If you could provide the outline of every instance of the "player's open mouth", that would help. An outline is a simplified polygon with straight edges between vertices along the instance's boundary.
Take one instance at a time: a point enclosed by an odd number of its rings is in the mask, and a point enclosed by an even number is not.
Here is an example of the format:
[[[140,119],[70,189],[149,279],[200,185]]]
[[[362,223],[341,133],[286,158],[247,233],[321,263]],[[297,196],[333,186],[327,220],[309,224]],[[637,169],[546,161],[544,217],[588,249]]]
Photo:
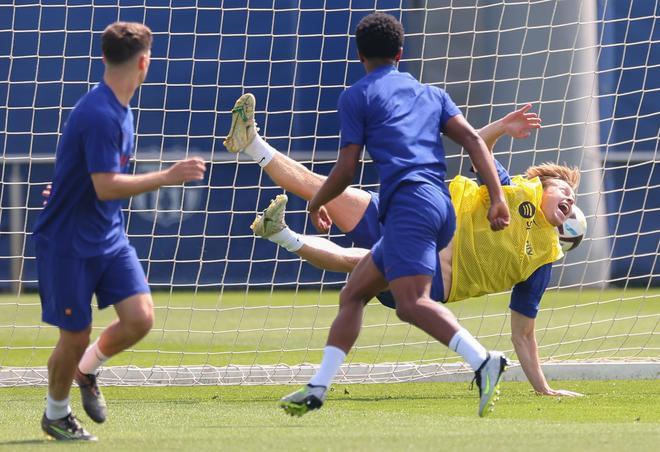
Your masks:
[[[559,203],[558,207],[559,209],[565,217],[569,215],[570,211],[570,207],[568,203],[565,201],[563,201]]]

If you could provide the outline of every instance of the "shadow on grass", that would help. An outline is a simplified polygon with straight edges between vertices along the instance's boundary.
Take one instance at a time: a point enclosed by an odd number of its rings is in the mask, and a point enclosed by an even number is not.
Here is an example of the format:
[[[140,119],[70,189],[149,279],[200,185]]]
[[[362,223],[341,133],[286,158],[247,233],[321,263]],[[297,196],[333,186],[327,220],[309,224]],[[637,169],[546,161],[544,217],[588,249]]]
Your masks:
[[[46,444],[55,441],[53,441],[46,439],[27,439],[25,440],[0,441],[0,446],[22,445],[37,444]]]
[[[309,425],[304,425],[251,425],[250,426],[244,425],[212,425],[198,426],[195,428],[206,429],[243,429],[252,430],[275,429],[279,430],[282,429],[305,428],[309,428]]]

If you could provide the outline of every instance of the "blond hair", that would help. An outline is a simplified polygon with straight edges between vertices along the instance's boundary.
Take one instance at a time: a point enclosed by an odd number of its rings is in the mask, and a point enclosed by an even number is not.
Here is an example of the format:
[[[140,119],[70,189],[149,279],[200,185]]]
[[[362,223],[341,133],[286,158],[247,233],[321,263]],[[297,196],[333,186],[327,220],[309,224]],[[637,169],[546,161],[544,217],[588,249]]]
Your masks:
[[[529,180],[537,176],[541,181],[544,189],[555,180],[562,180],[569,184],[573,190],[576,190],[579,184],[580,178],[580,173],[578,168],[547,162],[539,165],[529,167],[526,172],[526,176]]]

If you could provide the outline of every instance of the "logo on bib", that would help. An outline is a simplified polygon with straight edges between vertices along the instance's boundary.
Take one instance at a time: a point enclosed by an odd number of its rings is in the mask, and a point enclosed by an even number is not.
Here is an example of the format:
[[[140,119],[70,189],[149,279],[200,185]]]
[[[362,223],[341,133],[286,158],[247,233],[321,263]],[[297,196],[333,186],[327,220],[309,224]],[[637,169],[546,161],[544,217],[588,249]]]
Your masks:
[[[534,205],[530,202],[526,201],[522,203],[519,206],[518,210],[520,215],[524,218],[528,219],[533,217],[535,213],[536,209]]]

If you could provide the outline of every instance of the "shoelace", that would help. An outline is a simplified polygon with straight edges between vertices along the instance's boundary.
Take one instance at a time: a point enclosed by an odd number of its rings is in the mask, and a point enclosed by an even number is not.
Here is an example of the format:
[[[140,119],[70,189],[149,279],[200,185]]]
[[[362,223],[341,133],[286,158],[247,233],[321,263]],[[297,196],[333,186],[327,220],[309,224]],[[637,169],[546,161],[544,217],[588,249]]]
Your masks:
[[[75,416],[71,413],[65,418],[65,425],[67,429],[68,430],[72,433],[82,430],[82,426]]]
[[[97,382],[96,375],[90,374],[83,374],[83,375],[88,382],[89,383],[78,383],[80,387],[86,388],[89,387],[94,394],[94,395],[98,396],[100,393]]]

